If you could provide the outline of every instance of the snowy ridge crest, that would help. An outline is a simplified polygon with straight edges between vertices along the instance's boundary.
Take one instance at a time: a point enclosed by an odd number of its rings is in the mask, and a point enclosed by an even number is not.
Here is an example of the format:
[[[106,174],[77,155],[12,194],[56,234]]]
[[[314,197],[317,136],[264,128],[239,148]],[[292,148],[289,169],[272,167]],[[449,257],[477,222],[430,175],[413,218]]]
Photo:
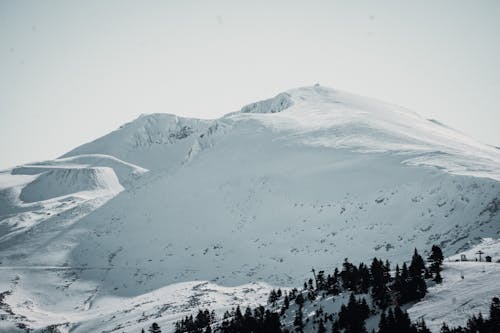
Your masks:
[[[272,98],[256,102],[243,107],[240,112],[243,113],[276,113],[281,112],[286,109],[292,106],[293,104],[290,94],[286,93],[281,93]]]
[[[194,133],[194,125],[192,120],[178,117],[170,114],[168,118],[162,118],[162,115],[154,114],[147,116],[144,115],[139,118],[145,119],[143,125],[134,132],[132,136],[132,145],[135,147],[140,147],[149,146],[155,144],[171,144],[179,140],[185,139]]]

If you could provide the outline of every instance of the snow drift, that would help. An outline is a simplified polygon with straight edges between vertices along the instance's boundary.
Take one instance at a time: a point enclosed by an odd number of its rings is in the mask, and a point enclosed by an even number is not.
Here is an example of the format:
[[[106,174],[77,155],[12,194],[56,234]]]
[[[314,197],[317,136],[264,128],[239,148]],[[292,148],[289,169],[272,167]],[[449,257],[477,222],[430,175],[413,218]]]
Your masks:
[[[68,168],[70,169],[59,168],[44,172],[32,182],[26,185],[22,190],[20,194],[20,199],[25,202],[35,202],[85,191],[107,190],[113,192],[120,192],[123,188],[120,184],[116,175],[111,168],[102,168]]]

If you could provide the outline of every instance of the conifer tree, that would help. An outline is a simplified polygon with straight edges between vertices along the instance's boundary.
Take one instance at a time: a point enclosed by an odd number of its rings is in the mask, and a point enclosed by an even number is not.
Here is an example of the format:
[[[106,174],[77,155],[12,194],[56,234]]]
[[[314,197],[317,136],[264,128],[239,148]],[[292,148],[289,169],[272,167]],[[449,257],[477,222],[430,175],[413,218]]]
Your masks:
[[[268,303],[273,305],[274,306],[275,306],[278,299],[279,299],[278,292],[277,294],[276,290],[272,289],[269,295],[268,299]]]
[[[321,317],[319,323],[318,327],[318,331],[316,332],[321,333],[326,333],[326,326],[325,328],[323,320]]]
[[[431,252],[427,260],[431,263],[430,268],[431,272],[436,273],[439,269],[440,271],[440,266],[441,266],[444,259],[444,257],[442,251],[440,247],[436,245],[432,245]]]
[[[380,316],[380,318],[378,328],[378,333],[389,333],[387,321],[387,317],[386,316],[385,311],[383,311]]]
[[[304,302],[305,301],[303,296],[302,293],[300,293],[296,296],[295,301],[295,303],[301,307],[303,306]]]
[[[490,307],[490,315],[488,321],[487,326],[491,333],[492,332],[500,332],[500,300],[498,297],[494,297],[491,302]]]
[[[297,329],[300,332],[302,332],[303,328],[303,318],[302,307],[299,307],[296,311],[296,312],[293,324]]]
[[[148,331],[151,333],[161,333],[161,330],[159,325],[155,322],[153,322]]]

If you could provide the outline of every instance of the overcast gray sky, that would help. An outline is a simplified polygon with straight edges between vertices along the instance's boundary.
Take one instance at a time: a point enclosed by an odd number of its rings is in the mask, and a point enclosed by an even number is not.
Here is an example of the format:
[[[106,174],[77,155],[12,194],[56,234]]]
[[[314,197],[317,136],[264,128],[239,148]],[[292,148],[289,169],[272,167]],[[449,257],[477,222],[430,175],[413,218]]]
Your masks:
[[[234,111],[246,104],[297,86],[320,84],[383,100],[413,109],[425,117],[437,119],[486,143],[500,146],[500,1],[244,1],[14,1],[0,0],[0,168],[37,160],[54,158],[85,142],[107,133],[142,113],[165,112],[191,117],[212,118]]]

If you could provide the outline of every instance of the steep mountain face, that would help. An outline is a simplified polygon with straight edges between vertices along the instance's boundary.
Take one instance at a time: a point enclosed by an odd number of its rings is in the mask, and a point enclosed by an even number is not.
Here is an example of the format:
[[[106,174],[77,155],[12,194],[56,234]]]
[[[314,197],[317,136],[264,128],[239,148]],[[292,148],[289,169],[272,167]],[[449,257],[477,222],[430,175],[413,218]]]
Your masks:
[[[94,326],[74,326],[75,332],[84,327],[100,327],[95,318],[104,321],[112,300],[142,299],[155,290],[171,284],[205,280],[231,287],[257,281],[282,286],[293,286],[301,283],[311,266],[325,268],[337,266],[348,256],[353,262],[375,256],[398,262],[408,257],[414,247],[423,249],[439,243],[447,254],[453,254],[479,242],[482,237],[498,237],[500,230],[500,150],[477,142],[435,121],[426,120],[405,109],[331,89],[315,86],[291,90],[215,120],[189,119],[159,114],[144,116],[103,137],[75,149],[60,159],[23,166],[0,173],[0,236],[1,266],[10,272],[0,286],[12,294],[4,299],[19,317],[33,320],[32,326],[65,321],[72,323],[92,322]],[[151,302],[161,308],[165,300],[154,298]],[[70,298],[63,302],[51,301],[62,296]]]

